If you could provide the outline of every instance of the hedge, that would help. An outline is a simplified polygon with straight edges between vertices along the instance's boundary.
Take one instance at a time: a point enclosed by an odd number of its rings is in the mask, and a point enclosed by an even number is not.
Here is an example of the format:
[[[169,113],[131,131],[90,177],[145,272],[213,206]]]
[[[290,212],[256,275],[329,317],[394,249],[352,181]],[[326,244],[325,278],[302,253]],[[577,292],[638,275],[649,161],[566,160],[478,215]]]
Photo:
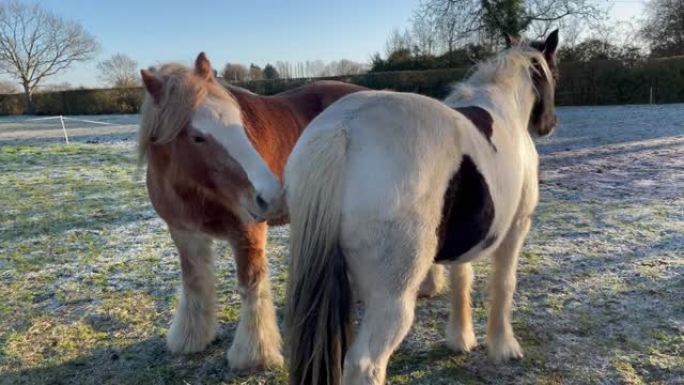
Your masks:
[[[684,56],[628,63],[613,60],[586,62],[559,63],[560,78],[556,97],[557,105],[649,104],[652,89],[655,103],[671,103],[684,102]],[[449,84],[459,81],[468,73],[468,69],[441,69],[439,70],[383,72],[376,72],[360,75],[323,78],[345,81],[376,89],[393,89],[398,91],[415,92],[438,98],[444,98],[449,90]],[[269,95],[298,86],[314,79],[281,79],[234,83],[254,92]]]
[[[103,114],[132,113],[138,112],[143,96],[143,88],[132,88],[130,89],[84,89],[55,92],[35,93],[33,97],[36,113],[40,115],[80,115]],[[0,115],[13,115],[26,113],[25,99],[23,94],[12,94],[10,95],[0,95]]]
[[[671,103],[684,102],[684,56],[661,59],[655,59],[631,64],[608,60],[585,63],[564,63],[560,64],[561,77],[557,95],[558,104],[565,105],[592,105],[649,103],[651,92],[655,103]]]
[[[684,56],[630,63],[610,60],[581,63],[561,63],[559,68],[561,76],[557,93],[557,105],[641,104],[649,102],[652,90],[655,103],[669,103],[684,102]],[[128,89],[108,89],[76,90],[35,94],[34,99],[37,113],[45,115],[60,115],[134,113],[138,111],[143,95],[142,88]],[[448,92],[450,84],[460,80],[468,73],[468,69],[457,68],[418,71],[375,72],[359,75],[319,78],[337,80],[358,84],[373,89],[390,89],[407,92],[415,92],[442,99]],[[317,79],[278,79],[234,83],[259,94],[270,95],[296,87]],[[24,96],[20,94],[0,95],[0,115],[25,114]]]
[[[251,81],[233,83],[236,85],[250,90],[259,94],[270,95],[296,87],[315,80],[337,80],[356,84],[373,89],[389,89],[404,92],[414,92],[436,97],[440,97],[446,95],[451,84],[463,78],[468,70],[461,68],[454,69],[443,69],[416,71],[375,72],[366,74],[318,78],[312,79],[284,79]]]

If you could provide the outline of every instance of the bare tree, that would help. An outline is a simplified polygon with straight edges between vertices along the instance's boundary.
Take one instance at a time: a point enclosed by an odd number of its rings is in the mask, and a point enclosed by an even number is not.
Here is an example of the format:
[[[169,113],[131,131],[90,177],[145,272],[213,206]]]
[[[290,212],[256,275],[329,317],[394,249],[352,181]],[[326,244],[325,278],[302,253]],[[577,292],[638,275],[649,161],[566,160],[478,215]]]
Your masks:
[[[293,69],[293,75],[291,75],[295,78],[302,78],[306,77],[305,72],[305,66],[303,62],[298,62],[294,64]]]
[[[294,77],[293,76],[293,72],[291,63],[286,61],[278,61],[275,63],[275,67],[280,76],[280,78],[286,79]]]
[[[304,64],[304,76],[307,77],[313,78],[321,75],[325,69],[325,63],[321,60],[315,60],[311,61],[307,60]]]
[[[405,30],[402,32],[395,28],[390,35],[386,41],[385,52],[388,57],[393,53],[400,50],[411,50],[412,46],[412,37],[409,31]]]
[[[647,13],[642,32],[643,36],[648,42],[652,55],[657,56],[661,56],[680,55],[684,54],[684,0],[651,0],[647,7]]]
[[[416,53],[422,55],[435,55],[439,49],[439,39],[437,38],[438,32],[436,27],[426,16],[415,14],[412,19],[412,28],[411,32],[413,37],[413,41]]]
[[[250,63],[249,74],[249,79],[252,80],[262,80],[263,78],[263,72],[261,68],[257,65],[252,63],[251,65]]]
[[[224,68],[222,74],[223,78],[227,81],[242,81],[246,80],[249,74],[249,70],[244,65],[231,63],[227,63]]]
[[[318,74],[318,76],[329,76],[352,75],[361,74],[367,72],[367,66],[361,63],[358,63],[350,60],[344,59],[339,60],[341,61],[334,61],[327,64],[321,73]]]
[[[339,75],[354,75],[366,73],[369,69],[369,66],[367,64],[356,62],[349,60],[345,59],[341,59],[337,64],[338,68],[337,71]]]
[[[16,1],[0,3],[0,68],[10,75],[20,80],[25,95],[28,112],[34,112],[32,94],[36,87],[44,78],[57,74],[74,63],[91,59],[98,49],[98,45],[96,41],[79,23],[66,20],[36,5],[27,5]]]
[[[585,37],[588,30],[595,30],[595,25],[600,25],[603,20],[593,23],[589,23],[581,18],[569,16],[552,23],[555,27],[562,31],[563,41],[562,48],[573,47],[580,43],[581,38]],[[533,38],[539,38],[548,35],[549,23],[532,23],[528,29],[528,37]]]
[[[539,38],[545,36],[554,29],[567,24],[574,24],[575,28],[584,25],[592,29],[601,24],[605,23],[607,15],[607,11],[599,0],[526,0],[526,13],[523,20],[523,30],[534,30],[534,37]]]
[[[478,32],[482,29],[482,5],[480,0],[422,0],[414,16],[414,24],[416,21],[429,24],[433,26],[440,44],[450,53],[455,49],[458,43],[464,44],[467,40],[473,38],[473,33]]]
[[[597,0],[422,0],[413,18],[414,22],[426,23],[434,26],[441,44],[445,47],[448,52],[452,52],[458,45],[464,45],[468,43],[478,43],[490,46],[499,40],[504,33],[520,33],[534,26],[534,30],[540,35],[546,35],[551,27],[561,20],[572,17],[581,20],[595,20],[603,17],[606,13]]]
[[[16,82],[5,80],[0,80],[0,94],[13,94],[18,92],[18,87],[16,83]]]
[[[138,86],[140,84],[140,80],[138,64],[136,61],[124,54],[119,53],[112,56],[108,59],[101,61],[97,66],[99,73],[99,78],[108,85],[115,88],[130,88]]]
[[[275,68],[279,75],[279,78],[310,78],[324,76],[330,76],[330,65],[320,60],[316,60],[312,61],[307,61],[292,63],[285,61],[276,61]]]

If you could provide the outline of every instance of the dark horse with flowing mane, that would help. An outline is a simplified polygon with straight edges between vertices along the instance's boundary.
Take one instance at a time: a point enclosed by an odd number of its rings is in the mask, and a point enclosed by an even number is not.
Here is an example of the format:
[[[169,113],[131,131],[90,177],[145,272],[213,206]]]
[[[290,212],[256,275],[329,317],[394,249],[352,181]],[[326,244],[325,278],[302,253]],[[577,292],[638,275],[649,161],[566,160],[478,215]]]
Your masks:
[[[146,93],[139,134],[139,153],[141,161],[147,161],[147,188],[154,208],[167,224],[172,238],[179,252],[182,272],[182,289],[177,311],[167,336],[167,345],[172,352],[190,353],[203,350],[214,338],[217,331],[215,280],[211,248],[212,238],[228,240],[233,248],[237,266],[238,280],[242,303],[239,324],[227,358],[232,369],[248,369],[282,364],[281,342],[270,292],[265,251],[267,224],[261,219],[273,216],[275,202],[281,202],[283,168],[296,141],[308,123],[323,110],[342,96],[365,89],[359,86],[333,81],[319,81],[270,97],[260,96],[239,88],[221,86],[214,77],[212,67],[203,52],[197,58],[194,69],[175,64],[164,65],[157,70],[141,70]],[[269,224],[286,223],[287,217],[273,219]]]

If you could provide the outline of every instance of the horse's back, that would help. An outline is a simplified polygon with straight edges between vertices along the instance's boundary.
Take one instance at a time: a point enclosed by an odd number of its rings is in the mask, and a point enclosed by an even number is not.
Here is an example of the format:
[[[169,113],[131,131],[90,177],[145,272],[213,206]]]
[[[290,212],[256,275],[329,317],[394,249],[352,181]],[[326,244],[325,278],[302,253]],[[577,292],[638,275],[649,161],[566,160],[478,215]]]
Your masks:
[[[318,137],[331,130],[343,130],[347,138],[344,183],[342,188],[343,226],[353,232],[359,222],[384,222],[417,215],[428,215],[427,221],[436,222],[435,216],[441,205],[440,190],[446,189],[446,184],[459,162],[458,134],[454,129],[455,119],[450,109],[436,100],[419,95],[381,91],[364,91],[347,96],[331,106],[315,119],[305,131],[293,152],[290,162],[305,161],[312,150],[309,146]],[[361,239],[352,235],[343,237]]]
[[[333,95],[340,96],[359,91],[368,90],[366,87],[361,86],[351,83],[333,80],[316,80],[298,87],[273,95],[277,97],[284,97],[288,98],[300,95],[312,94],[317,95]]]
[[[274,95],[268,98],[284,103],[302,119],[306,124],[331,105],[341,98],[349,94],[361,91],[367,90],[367,88],[353,84],[339,81],[326,80],[312,82]]]
[[[512,186],[519,190],[521,182],[518,157],[498,153],[489,140],[466,116],[436,100],[415,94],[380,91],[363,91],[344,97],[313,120],[296,146],[292,156],[307,159],[307,144],[323,132],[330,130],[343,130],[348,139],[342,200],[343,239],[360,241],[366,236],[360,233],[371,223],[381,224],[406,220],[419,220],[436,229],[442,220],[442,212],[448,187],[467,158],[482,184],[481,189],[492,193],[493,206],[489,225],[493,231],[500,231],[510,223],[514,211],[516,193],[505,187]],[[502,123],[494,122],[495,128]],[[486,238],[488,229],[483,229]]]

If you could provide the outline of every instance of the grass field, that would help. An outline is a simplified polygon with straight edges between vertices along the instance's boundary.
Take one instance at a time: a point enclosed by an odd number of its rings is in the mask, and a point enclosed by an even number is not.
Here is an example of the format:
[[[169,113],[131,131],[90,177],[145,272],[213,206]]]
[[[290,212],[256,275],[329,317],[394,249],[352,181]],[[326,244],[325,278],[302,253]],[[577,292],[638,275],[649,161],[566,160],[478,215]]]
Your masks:
[[[539,142],[542,159],[541,203],[519,267],[519,286],[515,297],[514,328],[526,354],[523,360],[495,366],[487,359],[484,347],[486,260],[477,264],[473,314],[480,345],[471,355],[453,355],[443,344],[443,331],[448,315],[448,296],[420,301],[415,324],[399,351],[391,358],[389,384],[684,384],[684,105],[560,109],[561,126],[556,136]],[[46,138],[52,135],[40,129],[38,137],[22,133],[15,136],[0,124],[0,384],[287,384],[286,374],[283,370],[246,374],[230,373],[225,358],[238,318],[239,296],[235,289],[235,269],[230,250],[222,242],[216,245],[221,325],[218,338],[205,353],[177,357],[168,353],[163,340],[176,304],[179,270],[176,253],[164,225],[149,205],[141,172],[137,168],[130,131],[83,136],[68,146]],[[268,251],[277,307],[282,316],[288,229],[284,227],[270,230]],[[12,125],[14,132],[26,131]]]

